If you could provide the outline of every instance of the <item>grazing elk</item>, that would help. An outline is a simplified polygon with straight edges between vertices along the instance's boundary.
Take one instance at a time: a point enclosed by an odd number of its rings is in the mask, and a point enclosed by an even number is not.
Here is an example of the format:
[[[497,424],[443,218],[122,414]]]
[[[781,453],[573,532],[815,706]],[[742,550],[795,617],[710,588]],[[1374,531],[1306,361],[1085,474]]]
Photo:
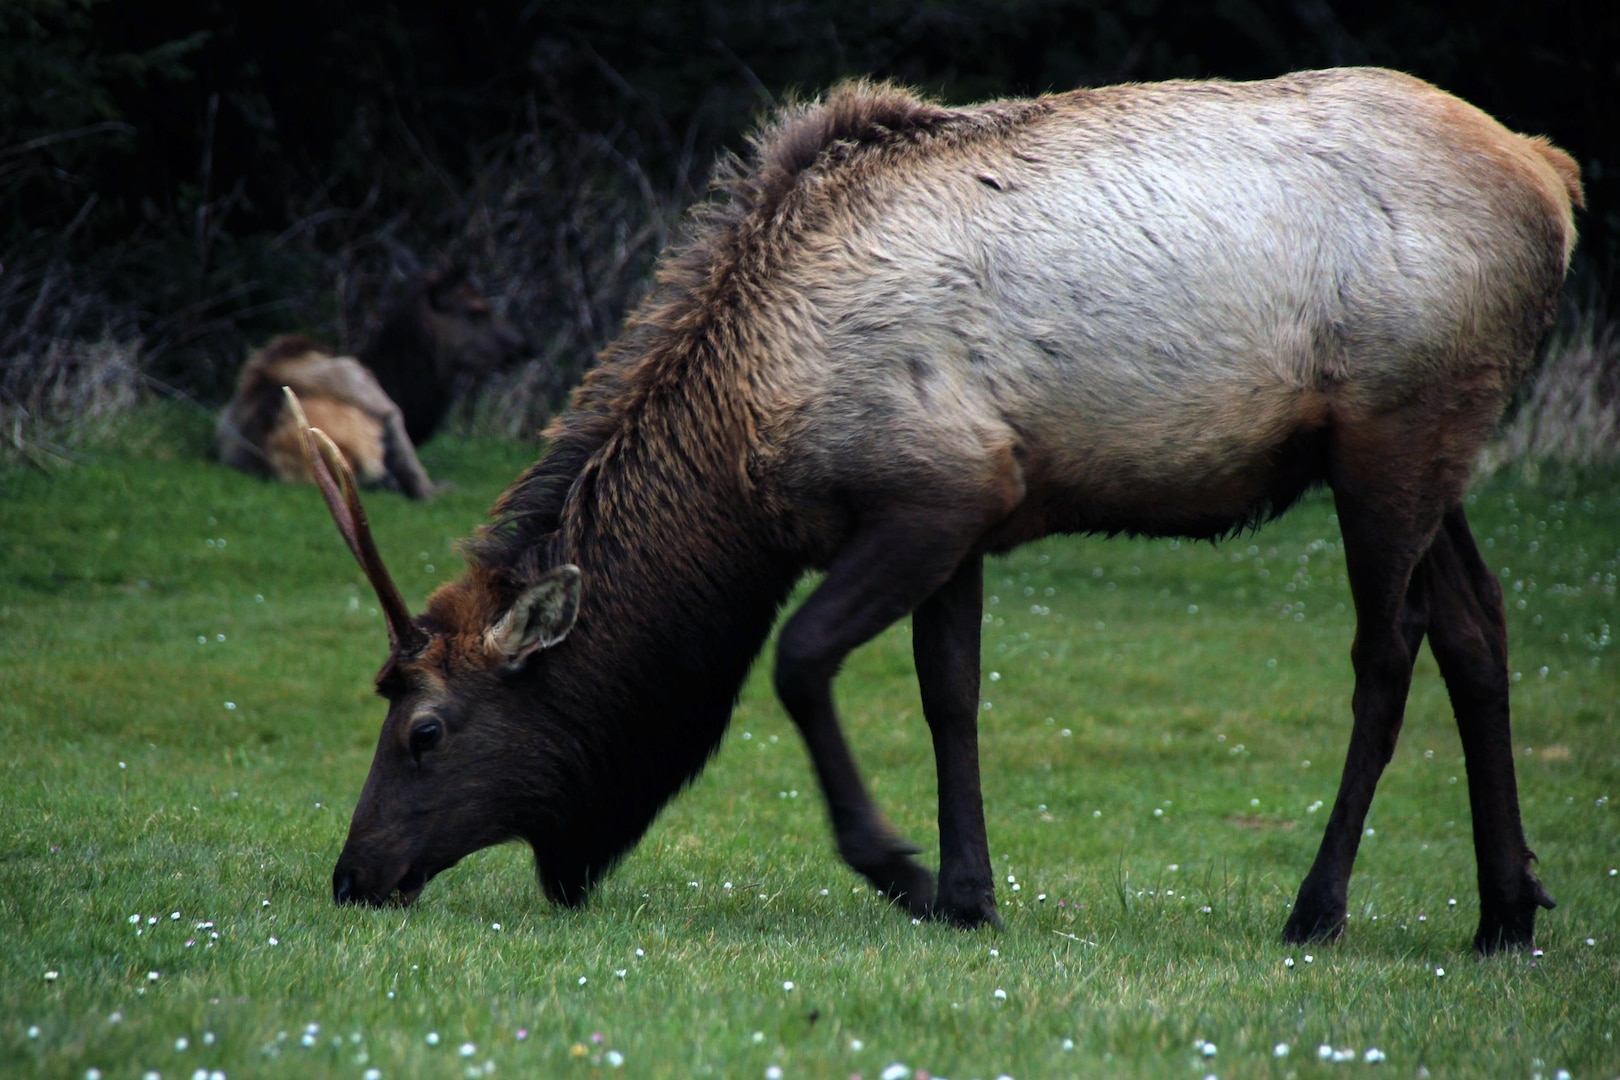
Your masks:
[[[1219,538],[1280,513],[1315,483],[1334,491],[1355,612],[1353,726],[1343,778],[1320,849],[1283,932],[1293,942],[1338,936],[1363,819],[1400,727],[1416,650],[1427,635],[1449,689],[1465,749],[1477,850],[1481,951],[1532,943],[1537,906],[1550,907],[1522,833],[1510,743],[1505,631],[1500,591],[1471,537],[1462,502],[1471,467],[1550,327],[1572,246],[1580,177],[1571,158],[1417,79],[1379,69],[1308,72],[1256,84],[1175,81],[949,109],[889,87],[855,83],[777,119],[660,269],[655,287],[550,432],[551,450],[508,489],[465,550],[469,568],[412,619],[370,542],[352,484],[329,445],[319,460],[330,507],[382,600],[392,647],[376,683],[389,712],[332,881],[337,902],[412,901],[430,878],[478,848],[519,837],[533,846],[540,883],[554,901],[576,905],[717,748],[742,681],[793,584],[812,566],[827,576],[781,630],[774,683],[809,750],[844,859],[911,914],[967,925],[998,922],[981,799],[977,731],[983,557],[1055,532]],[[938,776],[940,864],[937,885],[868,796],[836,719],[830,683],[849,652],[907,613]]]
[[[526,335],[493,311],[489,302],[470,285],[466,268],[458,265],[445,270],[424,272],[412,282],[358,358],[373,373],[384,392],[399,406],[410,441],[419,445],[435,434],[456,399],[459,382],[478,380],[533,351]]]
[[[214,452],[221,461],[244,471],[290,481],[306,479],[307,472],[296,426],[284,406],[283,385],[298,392],[310,417],[338,443],[366,483],[397,488],[413,498],[427,498],[436,490],[417,458],[415,447],[434,432],[453,402],[458,380],[488,373],[527,350],[526,339],[472,288],[462,268],[419,274],[399,298],[359,357],[334,356],[328,348],[302,335],[280,335],[250,357],[239,376],[236,392],[217,423]]]

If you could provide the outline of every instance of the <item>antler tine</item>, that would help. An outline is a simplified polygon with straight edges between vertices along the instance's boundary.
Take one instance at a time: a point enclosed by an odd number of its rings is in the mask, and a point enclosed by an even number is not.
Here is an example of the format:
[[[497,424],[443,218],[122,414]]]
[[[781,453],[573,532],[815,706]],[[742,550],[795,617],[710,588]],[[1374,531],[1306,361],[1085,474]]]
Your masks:
[[[352,470],[342,452],[325,432],[310,426],[296,395],[289,387],[283,388],[298,425],[301,444],[312,476],[320,490],[341,535],[373,587],[384,613],[391,644],[397,652],[416,652],[427,640],[415,624],[375,545]]]

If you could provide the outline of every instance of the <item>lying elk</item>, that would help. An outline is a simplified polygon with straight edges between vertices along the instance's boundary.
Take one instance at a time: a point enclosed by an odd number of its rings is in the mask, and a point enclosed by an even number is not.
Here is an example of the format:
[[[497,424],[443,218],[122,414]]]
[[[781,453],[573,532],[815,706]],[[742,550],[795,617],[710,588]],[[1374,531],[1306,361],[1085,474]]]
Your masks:
[[[412,901],[433,876],[485,845],[526,839],[549,898],[577,905],[717,748],[744,677],[795,582],[812,566],[827,576],[781,630],[774,684],[810,752],[843,858],[909,913],[967,926],[999,922],[981,800],[977,732],[983,557],[1056,532],[1219,538],[1279,514],[1315,483],[1333,489],[1357,620],[1351,747],[1324,839],[1283,932],[1290,942],[1336,937],[1345,923],[1347,882],[1375,785],[1396,744],[1416,651],[1426,635],[1451,693],[1466,755],[1478,861],[1480,951],[1531,944],[1537,907],[1550,907],[1522,833],[1510,743],[1505,628],[1499,589],[1471,537],[1463,502],[1471,467],[1549,329],[1573,242],[1578,167],[1544,139],[1522,137],[1431,85],[1387,70],[1333,70],[1256,83],[1186,82],[1116,87],[952,110],[889,87],[855,84],[781,116],[731,174],[550,435],[551,450],[505,492],[465,551],[469,567],[413,620],[369,541],[359,503],[332,449],[320,461],[329,504],[382,600],[392,648],[376,682],[390,709],[332,881],[337,902]],[[836,719],[830,683],[849,652],[907,614],[938,775],[940,865],[937,885],[869,798]]]
[[[407,288],[358,357],[334,356],[328,348],[302,335],[280,335],[251,357],[239,376],[237,389],[216,428],[215,453],[220,460],[244,471],[290,481],[308,476],[295,423],[284,405],[282,387],[291,386],[301,396],[310,416],[340,445],[366,483],[395,488],[414,498],[428,498],[435,490],[414,450],[434,432],[452,404],[459,379],[488,373],[527,350],[526,339],[471,287],[462,268],[424,273]]]

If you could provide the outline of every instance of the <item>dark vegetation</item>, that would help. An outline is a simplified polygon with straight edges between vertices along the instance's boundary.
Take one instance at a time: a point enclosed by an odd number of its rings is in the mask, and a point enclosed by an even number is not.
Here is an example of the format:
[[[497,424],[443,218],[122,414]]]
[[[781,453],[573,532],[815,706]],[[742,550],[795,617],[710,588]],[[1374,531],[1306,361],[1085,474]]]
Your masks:
[[[248,349],[280,331],[303,330],[352,351],[400,287],[400,253],[464,259],[499,310],[533,337],[539,354],[483,399],[481,418],[503,431],[533,430],[612,334],[685,205],[702,196],[715,154],[739,148],[754,117],[786,93],[811,93],[854,73],[897,79],[955,101],[1118,81],[1190,76],[1262,77],[1313,65],[1375,63],[1411,70],[1474,102],[1518,129],[1548,134],[1582,163],[1589,201],[1571,294],[1585,310],[1602,312],[1620,246],[1620,20],[1613,5],[1574,0],[1528,5],[1489,0],[1454,10],[1437,4],[1316,0],[1058,0],[684,2],[605,4],[566,0],[496,0],[483,4],[186,1],[154,6],[95,0],[10,0],[0,8],[0,414],[10,447],[50,437],[51,420],[113,412],[151,388],[211,406],[223,400]]]

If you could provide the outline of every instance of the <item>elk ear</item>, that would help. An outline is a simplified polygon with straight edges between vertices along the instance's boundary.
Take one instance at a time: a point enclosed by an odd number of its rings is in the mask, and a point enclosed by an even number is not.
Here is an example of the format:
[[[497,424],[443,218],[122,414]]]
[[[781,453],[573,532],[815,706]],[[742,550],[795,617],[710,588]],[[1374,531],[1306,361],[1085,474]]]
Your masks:
[[[490,632],[491,645],[506,655],[509,666],[519,668],[537,652],[554,646],[563,640],[573,627],[578,614],[581,591],[581,572],[577,566],[564,564],[553,569],[521,594]]]

